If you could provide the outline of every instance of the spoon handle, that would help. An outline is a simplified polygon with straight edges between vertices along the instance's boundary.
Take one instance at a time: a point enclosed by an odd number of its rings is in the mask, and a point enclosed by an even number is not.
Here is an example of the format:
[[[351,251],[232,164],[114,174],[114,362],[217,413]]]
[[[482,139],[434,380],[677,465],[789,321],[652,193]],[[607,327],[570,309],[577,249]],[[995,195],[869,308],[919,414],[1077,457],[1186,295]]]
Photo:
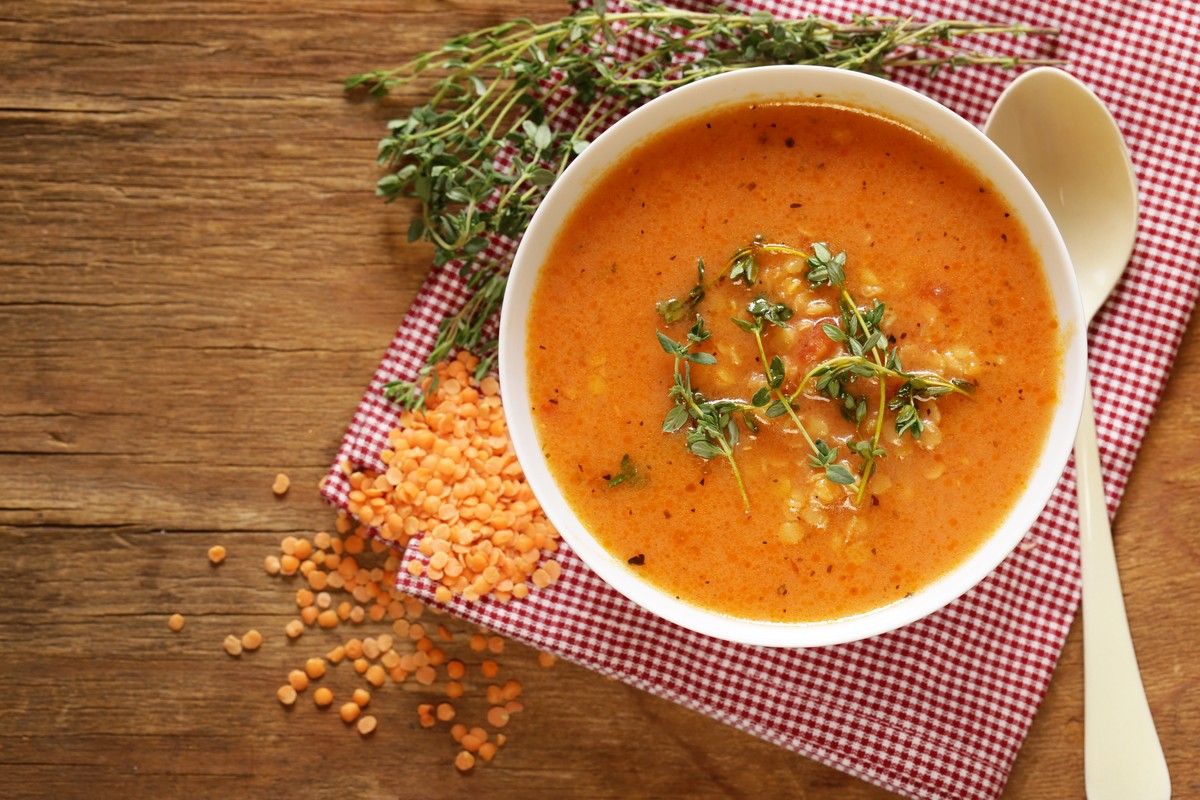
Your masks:
[[[1086,385],[1083,415],[1075,446],[1081,539],[1081,564],[1083,592],[1084,678],[1085,709],[1084,724],[1085,787],[1088,800],[1169,800],[1171,792],[1170,779],[1165,759],[1149,708],[1136,659],[1124,604],[1103,488],[1090,385]]]

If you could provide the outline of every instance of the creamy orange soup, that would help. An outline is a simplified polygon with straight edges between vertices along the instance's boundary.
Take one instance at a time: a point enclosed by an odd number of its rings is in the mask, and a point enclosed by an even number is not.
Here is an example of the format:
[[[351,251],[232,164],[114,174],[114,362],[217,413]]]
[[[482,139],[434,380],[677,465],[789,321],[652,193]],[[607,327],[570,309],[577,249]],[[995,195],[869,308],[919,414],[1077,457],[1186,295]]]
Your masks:
[[[997,528],[1022,491],[1044,444],[1060,382],[1061,339],[1047,282],[1023,227],[988,182],[933,141],[895,122],[855,110],[817,103],[736,107],[695,119],[658,134],[597,181],[561,231],[538,278],[529,324],[528,373],[539,442],[572,509],[603,546],[653,584],[691,604],[742,618],[784,621],[829,620],[882,607],[920,589],[965,559]],[[814,241],[845,255],[845,290],[863,314],[883,302],[879,356],[892,351],[905,374],[936,375],[970,389],[910,402],[922,423],[919,439],[895,430],[899,409],[884,407],[878,438],[879,373],[846,383],[854,408],[800,380],[810,370],[848,352],[830,326],[845,328],[837,286],[813,286],[808,277]],[[677,365],[655,333],[682,345],[699,314],[711,335],[686,352],[711,354],[683,367],[702,399],[736,402],[734,458],[702,458],[687,449],[691,415],[676,432],[664,432]],[[776,355],[785,377],[777,397],[791,398],[797,420],[752,406]],[[763,348],[731,318],[754,319],[747,306],[758,297],[792,314],[762,329]],[[731,271],[731,258],[755,239],[753,285]],[[847,449],[856,440],[883,449],[864,477],[864,460]],[[826,465],[815,466],[808,437],[839,451]],[[703,299],[691,306],[699,258],[704,262]],[[854,483],[833,482],[823,466],[839,466]],[[889,401],[904,382],[893,375],[884,380]],[[678,322],[663,317],[671,298]]]

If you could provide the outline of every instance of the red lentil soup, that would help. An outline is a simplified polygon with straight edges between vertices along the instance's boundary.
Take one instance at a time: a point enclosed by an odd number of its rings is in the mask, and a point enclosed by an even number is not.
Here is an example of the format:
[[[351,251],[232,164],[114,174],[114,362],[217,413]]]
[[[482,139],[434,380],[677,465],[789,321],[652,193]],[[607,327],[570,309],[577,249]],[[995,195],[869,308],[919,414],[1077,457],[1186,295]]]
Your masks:
[[[792,622],[838,619],[888,605],[925,586],[962,562],[998,528],[1023,490],[1044,445],[1059,390],[1062,343],[1049,287],[1023,226],[988,182],[934,141],[897,122],[863,111],[817,102],[732,107],[693,119],[657,134],[596,181],[560,231],[539,274],[530,312],[527,367],[534,423],[550,469],[575,514],[604,547],[657,587],[693,605],[739,618]],[[845,386],[856,399],[852,409],[800,378],[816,366],[847,351],[831,329],[845,326],[837,287],[812,285],[808,277],[814,241],[845,254],[845,289],[863,314],[882,302],[880,352],[892,349],[907,374],[937,374],[973,388],[911,403],[923,425],[919,439],[895,429],[900,408],[884,408],[878,439],[879,378],[865,374]],[[691,417],[675,432],[664,432],[677,366],[655,333],[682,344],[699,314],[711,336],[689,348],[713,356],[681,367],[701,395],[751,406],[777,354],[796,415],[769,416],[765,405],[734,417],[734,463],[721,455],[704,459],[686,449]],[[762,346],[731,318],[753,319],[747,305],[758,297],[786,306],[792,316],[763,325]],[[812,439],[838,449],[834,460],[856,482],[839,484],[813,463]],[[757,239],[760,244],[787,243],[791,248],[757,247],[752,287],[730,267],[733,255]],[[846,444],[865,440],[884,450],[864,481],[862,460]],[[688,297],[704,260],[703,298],[692,308]],[[885,376],[885,395],[894,398],[904,381]],[[659,304],[674,297],[677,321],[669,322]]]

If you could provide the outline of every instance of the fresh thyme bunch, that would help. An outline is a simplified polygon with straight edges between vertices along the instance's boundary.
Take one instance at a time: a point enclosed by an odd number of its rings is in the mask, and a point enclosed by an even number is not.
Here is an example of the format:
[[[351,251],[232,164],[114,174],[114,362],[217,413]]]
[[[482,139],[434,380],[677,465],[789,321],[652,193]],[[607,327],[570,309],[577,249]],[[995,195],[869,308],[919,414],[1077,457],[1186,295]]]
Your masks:
[[[493,369],[496,343],[486,323],[500,307],[510,264],[508,258],[485,255],[493,241],[520,237],[542,197],[574,157],[609,123],[662,91],[707,77],[748,67],[781,64],[822,65],[880,74],[897,67],[948,68],[970,65],[1048,63],[997,56],[959,45],[959,36],[1054,35],[1053,29],[952,20],[919,23],[909,19],[861,16],[845,24],[817,18],[777,19],[767,12],[683,11],[645,0],[626,0],[620,11],[609,11],[602,0],[592,6],[546,24],[520,19],[459,36],[397,68],[367,72],[347,79],[346,89],[362,86],[377,98],[400,86],[433,76],[430,100],[391,122],[377,158],[388,171],[378,182],[377,193],[388,201],[415,198],[421,207],[408,232],[410,242],[424,238],[434,245],[436,265],[456,261],[472,295],[466,307],[442,321],[433,351],[417,383],[393,382],[384,388],[389,397],[409,408],[421,405],[420,380],[430,374],[433,364],[460,348],[480,355],[479,374]],[[646,46],[626,61],[615,52],[618,37],[633,37]]]

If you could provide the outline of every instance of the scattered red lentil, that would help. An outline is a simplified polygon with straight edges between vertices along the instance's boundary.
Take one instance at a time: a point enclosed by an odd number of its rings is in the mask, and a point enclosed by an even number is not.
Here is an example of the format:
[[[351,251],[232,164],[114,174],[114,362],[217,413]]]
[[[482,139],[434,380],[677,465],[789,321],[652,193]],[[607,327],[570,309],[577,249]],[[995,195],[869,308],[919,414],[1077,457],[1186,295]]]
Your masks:
[[[288,682],[298,693],[306,690],[309,684],[309,677],[303,670],[295,669],[288,673]]]
[[[277,691],[277,698],[282,705],[286,706],[290,706],[294,704],[297,698],[297,691],[290,685],[282,685]]]
[[[339,712],[339,716],[347,725],[357,719],[361,712],[360,706],[352,702],[347,702],[340,707]]]
[[[241,655],[243,648],[241,641],[237,636],[230,634],[225,638],[223,646],[226,652],[231,656],[236,657]]]
[[[475,759],[471,752],[464,750],[458,753],[455,759],[455,767],[461,772],[469,772],[475,765]]]
[[[555,664],[557,659],[554,654],[547,652],[540,652],[538,656],[538,661],[541,666],[547,668],[551,667]]]
[[[313,696],[315,704],[319,707],[324,708],[330,706],[333,701],[333,693],[328,687],[321,687],[316,689]]]
[[[225,547],[221,545],[213,545],[208,551],[208,558],[213,565],[217,565],[223,562],[226,556],[227,552]]]
[[[263,638],[260,632],[252,628],[241,637],[241,644],[244,650],[251,651],[257,650],[263,644]]]
[[[180,632],[183,628],[185,624],[185,618],[180,613],[175,613],[170,616],[168,620],[168,626],[171,631],[176,632]]]
[[[367,736],[374,732],[377,726],[377,721],[374,716],[368,715],[358,720],[357,729],[360,735]]]
[[[290,479],[286,474],[278,473],[275,479],[271,490],[278,496],[285,494],[288,490],[290,486]]]
[[[364,676],[369,683],[376,687],[382,686],[387,676],[385,669],[380,665],[376,664],[370,666],[367,670]]]
[[[352,697],[352,701],[360,707],[365,707],[371,702],[371,695],[366,689],[358,688],[354,690]]]
[[[417,668],[414,672],[414,676],[418,683],[427,686],[432,685],[436,679],[436,672],[434,668],[428,665],[424,665]]]

